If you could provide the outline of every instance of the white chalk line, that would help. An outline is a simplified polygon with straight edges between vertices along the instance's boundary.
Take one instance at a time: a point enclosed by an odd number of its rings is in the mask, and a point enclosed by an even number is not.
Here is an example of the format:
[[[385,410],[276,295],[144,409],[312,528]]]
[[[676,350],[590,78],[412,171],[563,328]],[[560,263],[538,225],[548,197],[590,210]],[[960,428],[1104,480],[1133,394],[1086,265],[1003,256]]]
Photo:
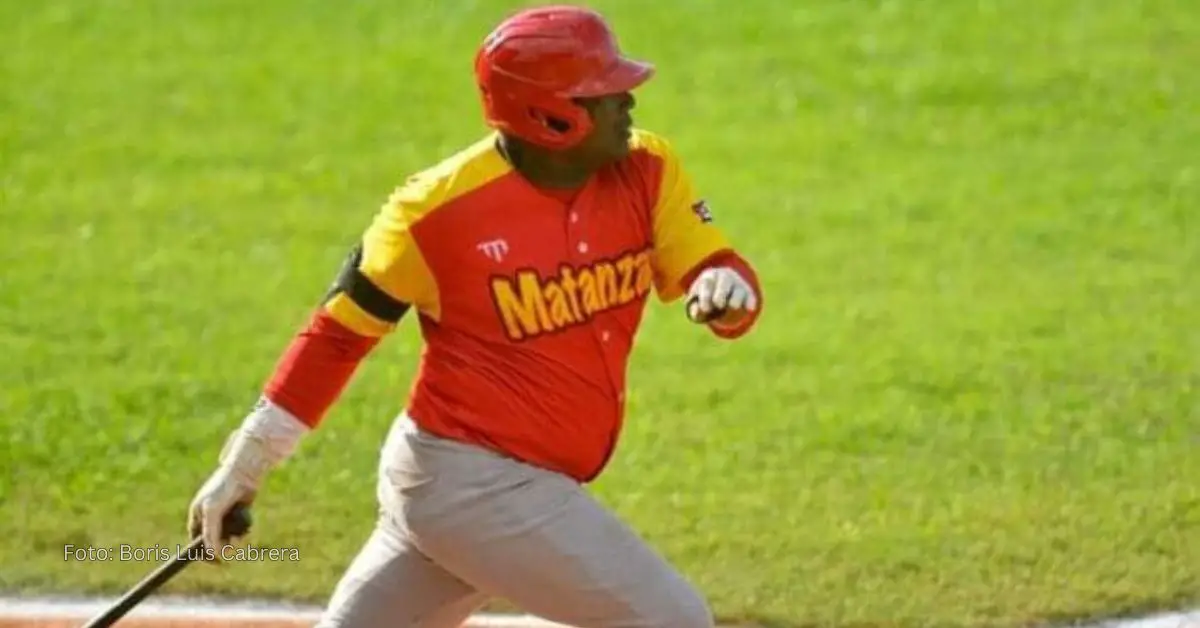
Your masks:
[[[239,600],[161,596],[155,599],[146,599],[129,613],[127,617],[166,620],[193,619],[204,620],[259,621],[265,620],[300,621],[316,621],[321,611],[320,606],[294,605],[271,601]],[[0,617],[11,619],[26,619],[41,618],[86,620],[97,615],[111,605],[117,598],[82,598],[78,597],[17,599],[0,596]],[[1086,624],[1075,624],[1074,628],[1200,628],[1200,608],[1190,612],[1164,613],[1138,619],[1117,619]],[[464,624],[464,628],[571,628],[565,625],[551,622],[529,615],[475,614]]]
[[[321,607],[252,600],[235,600],[161,596],[155,599],[146,599],[129,612],[125,617],[161,620],[167,620],[286,621],[314,622],[320,617]],[[0,617],[8,619],[89,619],[106,610],[118,598],[43,598],[19,599],[0,597]],[[464,628],[571,628],[528,615],[475,614],[464,624]]]
[[[1086,625],[1082,628],[1200,628],[1200,608],[1189,612],[1162,613],[1143,618],[1113,620],[1103,621]]]

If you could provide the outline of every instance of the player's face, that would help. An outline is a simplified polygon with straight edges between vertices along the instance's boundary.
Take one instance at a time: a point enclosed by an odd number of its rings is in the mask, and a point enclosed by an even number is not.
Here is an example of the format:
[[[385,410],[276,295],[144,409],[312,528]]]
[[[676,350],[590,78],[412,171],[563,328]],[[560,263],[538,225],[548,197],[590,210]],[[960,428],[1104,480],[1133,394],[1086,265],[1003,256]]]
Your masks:
[[[630,92],[620,93],[578,100],[578,104],[588,111],[593,123],[593,129],[587,138],[577,147],[581,158],[593,163],[602,164],[623,158],[628,153],[633,121],[630,113],[636,103]]]

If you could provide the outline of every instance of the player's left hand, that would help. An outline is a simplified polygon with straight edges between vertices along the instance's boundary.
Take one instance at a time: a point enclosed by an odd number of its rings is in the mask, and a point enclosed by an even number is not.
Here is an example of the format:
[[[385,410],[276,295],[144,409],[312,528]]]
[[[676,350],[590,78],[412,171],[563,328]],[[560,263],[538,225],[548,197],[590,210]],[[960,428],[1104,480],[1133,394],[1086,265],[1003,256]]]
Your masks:
[[[752,285],[733,268],[722,266],[705,269],[693,282],[688,290],[687,313],[693,321],[704,323],[718,321],[722,324],[734,324],[744,316],[756,310],[758,303],[758,298]]]

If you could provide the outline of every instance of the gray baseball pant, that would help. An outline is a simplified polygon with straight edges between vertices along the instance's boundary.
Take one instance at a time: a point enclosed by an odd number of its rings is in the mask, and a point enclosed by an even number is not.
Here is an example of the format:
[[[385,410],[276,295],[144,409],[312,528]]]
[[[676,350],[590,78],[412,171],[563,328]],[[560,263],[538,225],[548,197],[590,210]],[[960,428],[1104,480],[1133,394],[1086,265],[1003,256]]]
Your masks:
[[[503,598],[544,619],[581,628],[711,628],[714,622],[705,600],[672,566],[643,542],[635,532],[596,501],[573,479],[474,447],[424,433],[402,414],[393,426],[384,445],[379,467],[378,496],[380,512],[378,524],[336,587],[316,628],[455,628],[491,598]]]

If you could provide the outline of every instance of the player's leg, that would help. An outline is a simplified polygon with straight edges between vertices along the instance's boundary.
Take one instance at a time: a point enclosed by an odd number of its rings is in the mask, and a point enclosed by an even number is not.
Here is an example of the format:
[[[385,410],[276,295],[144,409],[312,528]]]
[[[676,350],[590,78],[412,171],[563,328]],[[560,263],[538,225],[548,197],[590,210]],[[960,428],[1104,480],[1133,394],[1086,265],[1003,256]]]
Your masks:
[[[594,628],[710,628],[714,622],[704,598],[683,576],[617,517],[577,487],[557,487],[536,483],[498,502],[492,519],[498,524],[487,533],[460,540],[434,532],[422,536],[423,546],[463,579],[484,590],[507,599],[538,616],[567,625]]]
[[[635,532],[596,501],[571,479],[472,448],[410,430],[391,445],[393,463],[387,474],[395,504],[402,504],[402,521],[416,544],[438,563],[479,590],[510,600],[526,611],[560,623],[587,628],[709,628],[714,624],[707,605],[697,591]]]
[[[384,515],[339,582],[315,628],[457,628],[473,612],[486,602],[487,597],[438,566],[414,547]]]

